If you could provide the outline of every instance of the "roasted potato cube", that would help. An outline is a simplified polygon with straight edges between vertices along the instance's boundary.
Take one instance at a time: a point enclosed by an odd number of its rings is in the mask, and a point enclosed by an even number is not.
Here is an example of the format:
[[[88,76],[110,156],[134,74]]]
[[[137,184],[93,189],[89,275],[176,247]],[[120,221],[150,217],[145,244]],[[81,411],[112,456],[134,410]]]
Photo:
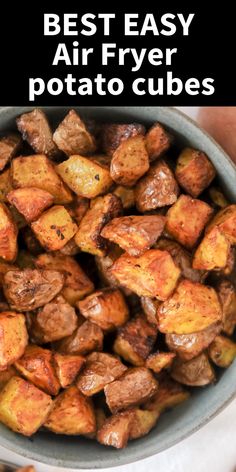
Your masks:
[[[63,272],[65,279],[64,286],[61,292],[63,296],[70,304],[74,306],[76,302],[93,291],[94,287],[93,283],[84,272],[76,260],[72,257],[59,254],[60,253],[48,254],[45,253],[38,256],[36,260],[36,264],[38,268],[43,269],[48,269],[57,270]]]
[[[121,410],[144,403],[156,393],[158,387],[158,383],[150,371],[150,370],[144,367],[133,367],[135,368],[130,368],[118,379],[105,386],[104,390],[107,404],[112,413],[115,413]]]
[[[142,315],[137,315],[123,326],[119,331],[115,340],[114,344],[113,349],[118,355],[122,357],[128,362],[136,366],[140,366],[144,365],[146,359],[150,353],[154,345],[156,338],[157,334],[157,330],[154,326],[149,324]]]
[[[210,232],[205,235],[200,244],[197,248],[193,260],[193,268],[201,270],[217,270],[225,268],[228,260],[230,248],[230,242],[220,229],[216,225]]]
[[[179,188],[176,180],[173,173],[168,165],[162,160],[158,160],[158,162],[153,165],[148,172],[138,183],[135,188],[135,199],[137,208],[140,212],[144,212],[152,210],[166,206],[171,205],[176,202],[179,192]]]
[[[107,289],[100,290],[93,293],[77,303],[80,312],[83,316],[99,326],[105,331],[110,330],[123,325],[127,320],[129,316],[129,310],[122,293],[119,289],[105,288]]]
[[[75,237],[75,241],[82,251],[91,253],[92,255],[103,256],[107,253],[108,243],[100,234],[102,229],[111,219],[120,215],[122,211],[122,206],[119,198],[112,194],[108,194],[103,197],[98,197],[91,202],[91,206],[80,223],[78,231]]]
[[[38,154],[40,155],[23,156],[13,159],[11,166],[11,170],[13,187],[16,188],[35,187],[48,192],[54,197],[56,204],[63,204],[70,203],[73,198],[71,191],[69,190],[56,172],[53,164],[44,154]],[[7,193],[11,190],[10,188]]]
[[[112,274],[116,277],[121,284],[138,294],[140,296],[156,297],[161,300],[164,300],[170,296],[174,289],[178,280],[181,271],[176,266],[172,258],[168,252],[155,249],[151,249],[139,257],[134,257],[127,254],[121,255],[114,263],[111,269]]]
[[[131,429],[131,425],[135,417],[135,413],[133,409],[129,409],[129,410],[118,413],[113,415],[106,419],[102,426],[99,429],[97,433],[97,439],[99,443],[108,446],[112,446],[118,449],[126,447],[130,436]]]
[[[36,221],[31,224],[31,227],[36,236],[39,240],[41,245],[48,251],[53,251],[61,249],[69,240],[73,238],[78,228],[76,224],[74,223],[65,207],[57,205],[44,212]]]
[[[9,210],[5,204],[0,203],[0,257],[7,261],[14,261],[16,257],[17,253],[17,227],[15,223]]]
[[[10,366],[5,369],[6,370],[0,371],[0,390],[8,383],[11,378],[17,375],[17,372],[13,365]]]
[[[212,361],[219,367],[225,368],[229,367],[231,363],[232,363],[236,356],[236,345],[233,341],[226,337],[221,335],[217,335],[211,344],[208,349],[209,356]]]
[[[145,215],[141,216],[127,216],[115,218],[104,227],[101,232],[102,236],[119,245],[123,250],[127,252],[132,256],[140,256],[154,244],[160,236],[165,226],[165,217],[158,215]]]
[[[57,395],[60,389],[60,384],[56,375],[53,364],[53,355],[51,350],[45,349],[36,345],[28,345],[25,350],[23,356],[15,362],[15,366],[22,376],[33,383],[37,387],[41,389],[50,395]]]
[[[101,147],[104,152],[110,156],[112,156],[114,152],[119,146],[122,142],[132,137],[145,134],[145,130],[144,126],[138,123],[129,123],[125,124],[115,123],[109,124],[111,123],[106,123],[101,126],[101,134],[100,138],[101,143]]]
[[[214,178],[216,174],[215,168],[214,167],[204,152],[190,148],[185,148],[181,153],[177,161],[177,165],[175,173],[177,179],[182,188],[193,197],[196,198],[208,187]]]
[[[0,284],[2,285],[4,280],[4,276],[6,273],[7,272],[13,270],[17,270],[20,268],[16,265],[12,264],[0,260]]]
[[[232,244],[236,244],[236,205],[229,205],[218,212],[207,227],[206,232],[209,233],[213,227],[217,226],[222,233],[227,237],[231,243]]]
[[[10,379],[10,380],[0,393],[0,421],[14,431],[22,434],[26,436],[31,436],[39,429],[46,419],[52,406],[52,402],[51,397],[39,389],[29,382],[19,377],[15,376]]]
[[[203,330],[214,323],[222,320],[222,310],[216,293],[214,289],[210,287],[184,279],[179,284],[174,294],[159,307],[158,311],[159,329],[162,333],[187,334],[198,332]]]
[[[157,327],[158,323],[157,316],[157,311],[159,306],[161,302],[158,300],[148,297],[141,297],[140,301],[141,303],[142,308],[148,322],[153,325]]]
[[[131,423],[130,433],[129,435],[129,439],[136,439],[144,436],[150,432],[156,424],[160,414],[158,410],[154,411],[145,410],[136,408],[138,409],[134,409],[134,416]]]
[[[20,135],[16,134],[10,134],[10,135],[0,138],[0,171],[2,171],[10,160],[14,157],[19,150],[22,142],[21,139]]]
[[[121,199],[122,205],[124,209],[128,209],[134,206],[135,206],[135,200],[134,189],[132,188],[124,187],[120,185],[118,185],[113,192],[115,195]]]
[[[110,354],[104,353],[94,352],[88,356],[86,361],[86,365],[82,373],[80,374],[76,384],[80,391],[86,396],[91,396],[103,390],[105,386],[121,376],[127,369],[127,368],[119,359],[114,356]]]
[[[39,217],[42,212],[53,204],[54,199],[52,195],[46,191],[38,188],[30,187],[32,188],[19,188],[13,190],[7,194],[7,198],[8,202],[17,208],[18,212],[22,214],[27,222],[31,222]]]
[[[51,158],[55,158],[58,153],[58,149],[56,145],[53,140],[52,132],[49,125],[48,120],[45,114],[41,109],[35,109],[31,112],[25,113],[18,117],[16,121],[18,129],[22,134],[23,138],[27,141],[37,154],[45,154]]]
[[[68,354],[76,354],[83,355],[87,354],[92,351],[101,351],[103,347],[103,332],[100,327],[93,323],[86,321],[80,325],[74,333],[61,341],[57,345],[57,351]]]
[[[59,381],[62,388],[66,388],[72,384],[83,366],[85,362],[85,358],[81,356],[77,355],[64,355],[59,353],[55,353],[53,358],[56,372]]]
[[[236,294],[235,289],[233,285],[230,281],[226,280],[222,280],[217,286],[217,290],[222,307],[223,313],[223,329],[224,333],[230,336],[233,334],[236,324]]]
[[[200,200],[194,199],[186,195],[181,195],[173,206],[168,210],[166,228],[170,235],[180,243],[190,249],[194,247],[211,216],[213,211],[211,207],[206,203]]]
[[[85,155],[92,154],[96,150],[96,146],[94,138],[88,130],[80,117],[75,110],[70,110],[63,120],[59,125],[55,131],[53,135],[53,139],[57,146],[61,150],[66,154],[70,156],[74,154],[80,154]]]
[[[185,385],[197,387],[200,386],[204,386],[215,381],[215,374],[213,369],[209,361],[208,357],[205,353],[201,353],[201,354],[194,358],[188,361],[184,361],[178,358],[174,360],[171,371],[171,375],[173,379]]]
[[[81,392],[74,386],[71,386],[60,394],[54,401],[53,408],[44,424],[45,427],[57,434],[76,435],[84,435],[92,433],[96,430],[96,423],[94,409],[90,399],[83,396]]]
[[[24,315],[8,311],[0,313],[0,371],[5,370],[9,365],[13,364],[16,360],[22,356],[27,345],[28,337]]]
[[[208,191],[208,193],[213,204],[214,205],[219,208],[224,208],[229,205],[229,203],[222,191],[219,187],[217,187],[211,186]]]
[[[115,151],[112,158],[110,170],[111,178],[118,184],[123,186],[132,187],[137,181],[141,177],[148,171],[149,167],[149,161],[147,152],[145,144],[145,138],[141,135],[137,135],[127,139],[120,144]]]
[[[169,352],[158,352],[152,354],[146,359],[145,366],[150,369],[157,373],[161,372],[162,369],[165,369],[170,367],[172,363],[175,356],[175,353]]]
[[[108,252],[105,256],[100,256],[102,257],[97,256],[96,255],[95,260],[97,268],[101,282],[106,286],[118,287],[120,285],[116,278],[113,275],[109,269],[110,269],[115,261],[122,253],[123,252],[119,246],[115,245],[111,245]],[[1,264],[0,267],[1,269]]]
[[[159,157],[165,152],[169,149],[172,141],[172,137],[171,136],[164,128],[160,123],[155,123],[149,130],[147,133],[145,137],[146,141],[146,146],[148,153],[150,161],[152,161]]]
[[[0,202],[7,202],[7,194],[13,189],[11,180],[10,169],[6,169],[5,171],[0,173]]]
[[[156,411],[160,413],[166,410],[174,407],[180,404],[189,398],[189,392],[183,389],[182,385],[176,382],[172,379],[166,374],[162,374],[158,381],[158,388],[157,392],[144,406],[144,408],[150,411]]]
[[[235,266],[235,262],[236,256],[235,247],[231,246],[229,252],[227,260],[226,265],[223,269],[219,270],[218,273],[219,276],[224,275],[222,276],[230,275],[233,271]]]
[[[51,301],[62,289],[64,282],[64,275],[58,271],[50,270],[26,269],[22,270],[9,270],[4,276],[3,286],[5,297],[13,309],[17,309],[17,311],[26,311],[33,310]]]
[[[222,328],[222,324],[220,322],[216,322],[203,330],[196,333],[184,334],[166,334],[166,343],[169,349],[177,354],[181,359],[186,361],[191,359],[197,356],[209,346],[217,335],[219,334]]]

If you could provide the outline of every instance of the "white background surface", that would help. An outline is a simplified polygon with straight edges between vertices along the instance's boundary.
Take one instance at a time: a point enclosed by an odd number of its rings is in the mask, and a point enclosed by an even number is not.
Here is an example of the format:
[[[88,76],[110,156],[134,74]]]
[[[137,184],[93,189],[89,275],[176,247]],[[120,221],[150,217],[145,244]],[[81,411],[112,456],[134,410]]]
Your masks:
[[[109,472],[202,472],[236,472],[236,399],[219,415],[206,426],[186,440],[166,451],[150,458],[130,465],[109,469]],[[16,464],[23,465],[29,464],[29,461],[0,447],[0,459],[12,462]],[[65,472],[69,469],[56,468],[34,462],[37,472]],[[193,118],[196,118],[197,107],[178,107]]]

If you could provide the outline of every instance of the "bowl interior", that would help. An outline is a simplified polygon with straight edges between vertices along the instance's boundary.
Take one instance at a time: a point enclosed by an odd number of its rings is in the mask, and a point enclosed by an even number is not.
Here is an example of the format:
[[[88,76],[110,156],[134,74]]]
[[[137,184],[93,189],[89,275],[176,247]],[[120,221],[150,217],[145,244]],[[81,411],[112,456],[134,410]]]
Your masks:
[[[119,451],[99,445],[93,441],[78,437],[59,436],[44,432],[40,433],[29,439],[14,433],[0,424],[0,444],[12,451],[21,454],[26,457],[59,467],[78,468],[99,468],[112,467],[133,462],[160,452],[175,444],[198,429],[224,408],[234,397],[236,390],[236,362],[221,375],[216,385],[196,390],[188,401],[174,409],[162,415],[155,429],[144,438],[130,442],[127,448]],[[188,118],[174,109],[163,107],[129,107],[125,108],[113,107],[90,107],[78,109],[83,117],[100,121],[134,121],[143,123],[148,126],[157,121],[161,122],[174,133],[180,145],[188,144],[206,152],[216,168],[223,188],[232,202],[236,202],[236,168],[220,147]],[[25,107],[8,107],[0,109],[0,133],[15,128],[15,117],[30,109]],[[66,108],[46,107],[45,111],[54,126],[66,113]]]

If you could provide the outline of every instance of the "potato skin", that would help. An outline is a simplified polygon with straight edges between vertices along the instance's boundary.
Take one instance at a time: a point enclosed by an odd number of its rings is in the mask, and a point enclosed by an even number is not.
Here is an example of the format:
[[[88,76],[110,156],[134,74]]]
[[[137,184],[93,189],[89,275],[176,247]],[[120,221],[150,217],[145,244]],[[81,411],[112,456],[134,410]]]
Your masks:
[[[229,280],[224,279],[219,282],[217,286],[217,292],[222,306],[223,314],[223,332],[230,336],[233,334],[236,324],[236,293],[235,289],[233,285]]]
[[[195,199],[210,185],[216,174],[215,168],[210,161],[205,153],[191,148],[185,148],[181,153],[177,161],[177,165],[175,173],[177,179],[182,188]]]
[[[146,146],[150,161],[152,161],[158,158],[165,152],[169,149],[172,141],[172,137],[164,128],[160,123],[155,123],[148,131],[145,137],[146,142]]]
[[[16,134],[17,133],[13,133],[11,134],[0,138],[0,171],[2,171],[10,160],[15,156],[20,149],[22,142],[20,135]]]
[[[7,199],[9,203],[15,206],[18,211],[22,214],[27,222],[31,222],[38,218],[42,212],[53,204],[54,198],[50,193],[44,190],[33,187],[29,188],[19,188],[13,190],[7,194]]]
[[[72,384],[85,363],[85,358],[81,356],[77,355],[64,355],[56,352],[53,356],[53,361],[56,373],[62,388],[66,388]]]
[[[62,353],[83,355],[87,354],[92,351],[101,351],[103,347],[103,332],[100,327],[93,323],[89,321],[85,321],[80,325],[74,333],[61,341],[57,345],[57,350]]]
[[[204,237],[200,244],[197,248],[193,260],[193,268],[201,270],[217,270],[225,268],[228,260],[230,249],[230,242],[220,230],[217,226],[210,231]]]
[[[208,226],[206,230],[206,234],[210,232],[213,227],[217,226],[220,230],[227,238],[231,243],[232,244],[236,244],[236,205],[229,205],[218,212],[214,218],[212,220]]]
[[[51,397],[31,384],[30,382],[26,381],[19,377],[14,376],[7,384],[0,393],[0,421],[14,431],[22,434],[26,436],[31,436],[39,429],[46,419],[52,406],[52,402]]]
[[[162,369],[165,369],[170,367],[175,357],[175,353],[169,352],[159,352],[151,354],[146,360],[145,365],[145,366],[150,369],[156,373],[160,373]]]
[[[140,178],[148,171],[149,167],[149,161],[147,151],[145,145],[145,140],[143,136],[139,135],[129,138],[121,143],[115,151],[112,158],[110,170],[111,178],[118,184],[123,186],[132,187],[137,181]]]
[[[175,381],[166,373],[161,373],[158,378],[158,389],[156,394],[149,400],[144,404],[144,408],[150,411],[156,411],[161,413],[167,409],[172,408],[185,401],[190,397],[189,392],[185,390],[180,384]]]
[[[4,386],[8,383],[11,378],[17,375],[17,372],[14,366],[12,365],[1,371],[0,372],[0,390],[2,390]]]
[[[213,369],[206,354],[202,353],[194,358],[190,360],[185,362],[180,359],[176,358],[173,364],[171,371],[171,375],[173,379],[185,385],[192,386],[204,386],[215,381],[215,374]]]
[[[97,433],[97,439],[99,443],[108,446],[112,446],[116,448],[116,449],[120,449],[126,447],[130,436],[131,429],[131,425],[134,419],[135,415],[134,409],[129,409],[129,410],[117,413],[107,418]]]
[[[10,170],[8,167],[7,169],[0,173],[0,202],[2,202],[6,203],[7,201],[7,194],[13,189],[12,184]]]
[[[179,192],[179,188],[176,180],[173,173],[168,165],[162,160],[158,160],[158,162],[151,166],[148,172],[144,177],[140,179],[135,188],[135,195],[136,207],[140,212],[144,212],[152,210],[166,206],[171,205],[176,202]]]
[[[56,145],[53,140],[52,132],[49,125],[48,120],[44,112],[40,109],[35,109],[31,112],[25,113],[18,117],[16,121],[18,129],[22,134],[24,140],[26,140],[34,150],[37,154],[45,154],[49,157],[53,159],[58,155],[58,149]]]
[[[101,126],[100,139],[101,147],[104,152],[110,156],[112,156],[115,151],[120,145],[124,141],[132,137],[145,134],[145,127],[138,123],[129,123],[125,124],[119,123],[106,123]]]
[[[157,316],[157,311],[159,306],[161,302],[160,301],[153,298],[147,297],[145,296],[144,298],[143,295],[140,299],[141,305],[146,318],[149,323],[157,327],[158,323]]]
[[[90,133],[82,120],[75,110],[71,109],[68,113],[63,120],[59,125],[55,131],[53,135],[53,139],[59,149],[69,156],[75,154],[81,154],[84,156],[88,154],[92,154],[95,150],[96,146],[94,138]]]
[[[210,358],[218,367],[225,368],[229,367],[231,363],[232,363],[236,356],[236,344],[230,339],[224,336],[220,335],[216,336],[214,340],[208,349],[209,356]]]
[[[18,248],[17,245],[17,238],[18,232],[17,227],[15,223],[9,210],[5,204],[0,203],[0,257],[5,260],[10,262],[15,260],[17,253]]]
[[[22,356],[27,345],[28,337],[24,315],[17,313],[8,311],[0,313],[0,371],[4,371],[4,370]]]

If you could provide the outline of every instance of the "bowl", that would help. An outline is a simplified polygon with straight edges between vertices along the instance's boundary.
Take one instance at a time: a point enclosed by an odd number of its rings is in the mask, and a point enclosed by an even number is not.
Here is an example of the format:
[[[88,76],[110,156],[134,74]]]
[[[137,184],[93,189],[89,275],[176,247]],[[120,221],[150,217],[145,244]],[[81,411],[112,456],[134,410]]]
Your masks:
[[[0,424],[0,445],[31,460],[36,460],[53,466],[78,469],[95,469],[113,467],[130,463],[143,459],[165,450],[192,434],[208,422],[228,405],[235,396],[236,390],[236,363],[233,363],[219,378],[217,383],[213,386],[197,389],[188,401],[172,410],[164,413],[151,433],[140,439],[130,442],[126,449],[118,450],[107,448],[92,441],[81,437],[68,437],[42,432],[38,433],[32,438],[27,438],[14,433]],[[177,110],[165,107],[85,107],[78,110],[84,118],[92,118],[98,121],[134,121],[143,123],[148,126],[158,120],[176,135],[177,141],[182,145],[188,144],[206,152],[216,169],[222,186],[230,201],[236,202],[236,168],[229,158],[215,141],[195,124],[192,120]],[[30,107],[5,107],[0,110],[0,132],[8,131],[15,127],[14,119],[20,114],[30,110]],[[60,107],[46,107],[45,110],[51,122],[55,124],[65,115],[68,109]]]

